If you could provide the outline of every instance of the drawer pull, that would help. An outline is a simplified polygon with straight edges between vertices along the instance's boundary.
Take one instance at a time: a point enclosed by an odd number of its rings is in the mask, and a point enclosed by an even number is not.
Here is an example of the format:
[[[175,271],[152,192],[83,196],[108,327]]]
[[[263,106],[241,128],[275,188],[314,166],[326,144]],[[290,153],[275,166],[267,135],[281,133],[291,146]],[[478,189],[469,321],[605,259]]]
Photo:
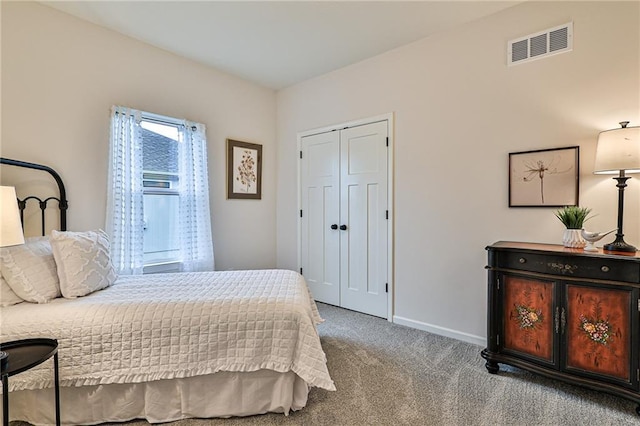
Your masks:
[[[607,266],[605,265],[601,267],[601,271],[607,273],[605,272],[609,272],[610,268]]]
[[[518,261],[519,261],[520,264],[522,264],[526,263],[526,259],[522,257],[520,257]]]

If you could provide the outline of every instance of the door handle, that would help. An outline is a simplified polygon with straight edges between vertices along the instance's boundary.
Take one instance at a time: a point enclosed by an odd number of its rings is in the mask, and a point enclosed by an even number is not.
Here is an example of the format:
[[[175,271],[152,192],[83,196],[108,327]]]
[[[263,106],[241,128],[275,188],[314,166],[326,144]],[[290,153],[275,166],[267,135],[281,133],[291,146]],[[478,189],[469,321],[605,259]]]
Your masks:
[[[337,224],[333,224],[329,227],[333,230],[337,230],[338,229],[338,225]]]
[[[340,225],[340,230],[347,230],[347,226],[345,225]]]

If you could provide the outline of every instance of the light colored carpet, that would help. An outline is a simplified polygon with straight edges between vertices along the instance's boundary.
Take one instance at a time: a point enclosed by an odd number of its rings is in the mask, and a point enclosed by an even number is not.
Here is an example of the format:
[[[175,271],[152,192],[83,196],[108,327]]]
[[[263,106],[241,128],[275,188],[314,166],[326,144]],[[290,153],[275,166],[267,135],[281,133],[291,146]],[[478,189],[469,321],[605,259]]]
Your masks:
[[[595,391],[591,391],[534,375],[521,370],[501,365],[500,374],[489,375],[480,356],[481,347],[390,323],[385,320],[319,303],[320,314],[327,320],[318,327],[323,347],[327,355],[329,370],[337,386],[335,393],[313,388],[306,407],[289,415],[271,414],[241,418],[196,420],[192,419],[175,422],[171,426],[240,425],[476,425],[617,425],[640,425],[640,417],[635,414],[635,403]],[[149,425],[143,421],[132,421],[127,426]]]

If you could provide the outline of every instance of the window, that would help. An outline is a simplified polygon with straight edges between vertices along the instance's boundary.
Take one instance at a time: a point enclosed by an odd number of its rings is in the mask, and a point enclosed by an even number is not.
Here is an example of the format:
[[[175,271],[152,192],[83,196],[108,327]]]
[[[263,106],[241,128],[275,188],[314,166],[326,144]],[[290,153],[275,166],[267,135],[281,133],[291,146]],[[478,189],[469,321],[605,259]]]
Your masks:
[[[153,121],[145,118],[144,113],[140,122],[143,156],[143,208],[144,212],[143,243],[143,262],[146,270],[162,271],[176,269],[177,264],[180,260],[180,244],[178,238],[180,181],[179,170],[179,125],[174,123]]]
[[[111,237],[113,265],[123,274],[136,274],[154,272],[213,270],[213,255],[210,226],[205,128],[200,124],[121,107],[113,107],[112,119],[111,144],[109,175],[109,193],[107,207],[107,231]]]

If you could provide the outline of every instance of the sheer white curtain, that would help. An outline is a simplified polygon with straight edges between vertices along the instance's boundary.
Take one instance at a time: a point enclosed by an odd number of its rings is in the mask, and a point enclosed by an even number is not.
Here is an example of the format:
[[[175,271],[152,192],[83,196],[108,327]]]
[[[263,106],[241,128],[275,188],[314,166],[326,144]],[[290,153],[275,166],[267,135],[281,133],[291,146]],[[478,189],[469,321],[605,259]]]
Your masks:
[[[207,155],[207,145],[204,125],[185,121],[179,150],[180,164],[180,196],[179,219],[180,250],[182,258],[182,271],[201,271],[214,269],[214,259],[211,232],[211,223],[209,199]]]
[[[144,224],[142,175],[143,171],[143,148],[140,136],[140,126],[141,112],[126,107],[114,106],[112,110],[112,118],[107,195],[106,231],[110,237],[112,261],[119,274],[143,274],[143,230]]]
[[[146,121],[152,117],[157,120],[159,116],[115,105],[112,109],[112,121],[109,164],[106,229],[111,239],[112,262],[120,274],[131,275],[142,274],[144,267],[144,189],[143,185],[144,145],[141,134],[140,120]],[[178,153],[179,161],[179,203],[178,234],[180,238],[179,257],[181,271],[201,271],[214,269],[214,263],[209,200],[207,157],[207,145],[204,125],[197,123],[172,119],[164,117],[180,128]]]

